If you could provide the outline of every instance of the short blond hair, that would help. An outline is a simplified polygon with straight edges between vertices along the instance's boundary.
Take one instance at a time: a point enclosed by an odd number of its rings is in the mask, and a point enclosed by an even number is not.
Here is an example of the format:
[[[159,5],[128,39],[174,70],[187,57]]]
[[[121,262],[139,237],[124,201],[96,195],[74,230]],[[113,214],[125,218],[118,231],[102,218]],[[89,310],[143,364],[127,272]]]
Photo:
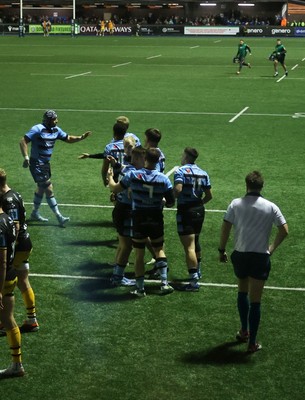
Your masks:
[[[120,116],[116,118],[116,122],[122,123],[122,124],[126,125],[127,129],[129,126],[129,122],[130,124],[129,118],[125,116]]]
[[[131,136],[128,136],[123,139],[124,150],[125,154],[129,155],[130,157],[132,149],[135,148],[136,143],[135,138]]]

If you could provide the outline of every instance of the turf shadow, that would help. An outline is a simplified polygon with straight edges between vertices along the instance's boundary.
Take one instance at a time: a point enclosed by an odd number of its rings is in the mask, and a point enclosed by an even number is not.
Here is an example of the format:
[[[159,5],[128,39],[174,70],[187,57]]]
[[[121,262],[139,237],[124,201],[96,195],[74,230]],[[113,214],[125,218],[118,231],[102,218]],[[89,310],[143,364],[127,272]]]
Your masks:
[[[208,350],[204,350],[195,352],[191,352],[186,354],[182,357],[182,361],[186,363],[195,364],[206,364],[215,365],[238,364],[244,364],[249,363],[250,359],[249,354],[245,351],[237,350],[236,347],[240,347],[241,343],[237,341],[232,342],[227,342]]]

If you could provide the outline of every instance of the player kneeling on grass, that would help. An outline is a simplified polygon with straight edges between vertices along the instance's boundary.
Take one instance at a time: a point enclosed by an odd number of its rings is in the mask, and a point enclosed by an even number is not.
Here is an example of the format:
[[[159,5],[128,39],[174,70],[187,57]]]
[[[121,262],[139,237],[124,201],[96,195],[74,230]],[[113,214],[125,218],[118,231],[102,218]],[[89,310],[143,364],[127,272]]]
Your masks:
[[[178,233],[185,252],[186,262],[189,274],[190,283],[181,287],[180,290],[195,292],[199,290],[199,286],[198,281],[201,276],[201,271],[200,267],[201,261],[201,249],[199,241],[199,236],[201,232],[205,215],[205,210],[204,205],[212,199],[211,186],[209,177],[207,172],[198,167],[195,162],[199,154],[195,148],[186,147],[184,150],[181,161],[182,165],[174,174],[174,192],[177,199],[177,212],[176,216]]]
[[[285,219],[280,210],[275,204],[263,198],[261,194],[264,182],[261,172],[253,171],[246,176],[246,195],[231,202],[225,214],[222,226],[219,247],[219,261],[226,263],[228,258],[225,248],[229,237],[232,226],[234,226],[235,240],[234,250],[231,255],[231,259],[238,282],[238,289],[237,304],[241,325],[241,329],[237,332],[236,339],[241,342],[248,342],[248,352],[253,353],[263,348],[256,340],[260,319],[262,294],[265,282],[268,278],[271,267],[270,257],[288,234],[288,226]],[[269,240],[273,225],[277,227],[278,231],[272,243],[269,246]]]
[[[161,282],[160,294],[167,294],[173,292],[173,288],[168,284],[167,275],[167,259],[164,250],[164,226],[163,213],[164,199],[166,207],[173,207],[175,200],[172,185],[168,177],[155,169],[160,157],[160,151],[155,148],[146,149],[145,158],[145,167],[138,170],[133,170],[128,173],[117,183],[113,180],[112,171],[108,172],[109,187],[112,192],[118,193],[129,188],[131,190],[132,206],[132,242],[135,252],[135,265],[136,289],[130,293],[138,297],[143,297],[146,295],[144,287],[144,281],[145,267],[144,263],[145,249],[147,239],[149,236],[156,258],[156,268],[159,269]]]
[[[8,368],[0,371],[0,379],[6,378],[19,377],[25,374],[21,358],[21,336],[19,328],[14,317],[14,305],[15,301],[14,296],[14,291],[17,281],[16,273],[12,267],[12,263],[14,255],[14,249],[16,237],[16,229],[13,221],[8,215],[4,213],[2,207],[3,197],[0,195],[0,319],[6,331],[8,343],[11,351],[12,363]]]

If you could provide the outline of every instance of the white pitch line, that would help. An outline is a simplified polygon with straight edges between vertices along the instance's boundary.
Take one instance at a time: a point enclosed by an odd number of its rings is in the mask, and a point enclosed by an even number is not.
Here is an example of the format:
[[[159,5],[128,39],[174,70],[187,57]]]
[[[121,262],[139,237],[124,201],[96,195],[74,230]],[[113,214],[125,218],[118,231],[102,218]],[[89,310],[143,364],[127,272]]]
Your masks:
[[[303,58],[302,61],[305,61],[305,58]]]
[[[218,43],[222,41],[221,40],[218,40],[214,41],[214,43]]]
[[[276,83],[280,82],[282,80],[287,76],[285,75],[284,75],[276,81]]]
[[[233,117],[229,122],[230,123],[234,122],[236,119],[240,117],[243,113],[249,109],[248,105],[247,107],[246,107]]]
[[[290,69],[293,70],[297,68],[298,66],[298,64],[295,65],[295,66]]]
[[[128,63],[116,64],[118,65],[113,65],[112,68],[115,68],[127,65],[131,64],[131,62],[126,62]]]
[[[67,109],[63,108],[61,109],[56,109],[57,112],[72,112],[95,113],[102,113],[125,114],[145,114],[184,115],[188,116],[197,115],[207,115],[226,116],[230,116],[235,115],[231,112],[221,112],[181,111],[176,111],[144,110],[124,110],[120,109],[118,110],[110,109],[112,110],[102,109]],[[39,112],[43,112],[46,110],[43,108],[27,108],[17,107],[13,108],[7,107],[0,107],[0,112],[3,111],[8,112],[6,111],[19,112],[19,111],[30,112],[36,111]],[[255,116],[265,117],[272,117],[270,118],[279,117],[287,117],[291,118],[293,114],[277,114],[273,113],[271,114],[263,113],[248,113],[244,115],[257,117]]]
[[[107,281],[110,279],[103,277],[87,276],[71,275],[49,274],[44,274],[34,273],[30,272],[30,276],[36,277],[40,277],[56,279],[64,279],[87,280],[98,280]],[[237,288],[236,284],[214,283],[208,283],[199,282],[200,287],[201,286],[212,287],[233,288]],[[286,287],[266,286],[265,285],[265,289],[273,290],[286,291],[305,291],[305,288]],[[148,280],[147,282],[155,283],[159,283],[159,280]]]
[[[166,173],[165,175],[168,177],[180,167],[178,166],[174,166],[171,170]]]
[[[86,75],[91,74],[91,71],[90,71],[88,72],[87,72],[79,74],[69,76],[65,77],[65,79],[69,79],[77,77]]]
[[[157,58],[162,56],[160,53],[159,55],[151,56],[146,58],[147,60]]]
[[[199,47],[199,45],[195,46],[190,47],[190,49],[200,48]]]
[[[81,204],[70,204],[58,203],[59,206],[64,207],[70,207],[89,208],[102,208],[100,209],[107,208],[111,209],[115,206],[111,205],[101,205]],[[227,211],[225,210],[217,209],[213,209],[211,210],[205,209],[206,212],[221,213],[223,213]],[[177,208],[166,208],[163,210],[170,211],[177,211]],[[34,203],[30,202],[24,202],[25,205],[31,205]],[[45,206],[49,206],[48,205],[47,203],[41,203],[41,205]]]

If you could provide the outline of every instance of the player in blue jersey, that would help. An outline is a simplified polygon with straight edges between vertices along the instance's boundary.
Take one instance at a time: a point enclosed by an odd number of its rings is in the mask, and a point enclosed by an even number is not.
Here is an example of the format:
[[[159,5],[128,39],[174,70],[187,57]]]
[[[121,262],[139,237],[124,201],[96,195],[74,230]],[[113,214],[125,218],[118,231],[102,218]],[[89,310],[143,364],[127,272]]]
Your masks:
[[[15,224],[17,234],[17,238],[15,250],[15,254],[13,264],[18,278],[17,285],[21,293],[27,312],[27,319],[20,328],[21,333],[32,332],[38,331],[39,327],[36,316],[35,299],[35,295],[33,290],[29,281],[29,257],[32,251],[32,244],[25,220],[26,216],[23,200],[20,194],[11,189],[8,185],[6,172],[2,169],[0,169],[0,195],[3,203],[2,207],[5,213],[11,217]],[[6,333],[3,326],[1,326],[0,335],[6,335]]]
[[[167,259],[164,250],[164,227],[163,212],[164,198],[166,207],[172,207],[175,202],[172,185],[168,177],[156,170],[156,166],[160,157],[160,153],[158,149],[154,148],[146,149],[145,158],[145,167],[138,170],[131,171],[127,174],[116,184],[110,171],[108,174],[109,180],[109,187],[114,193],[118,193],[129,188],[131,190],[132,206],[132,241],[135,252],[135,263],[136,289],[131,293],[139,297],[143,297],[146,295],[144,287],[144,277],[145,269],[144,265],[145,247],[148,236],[149,237],[156,256],[156,266],[160,273],[161,285],[161,294],[171,293],[174,289],[168,284],[167,275]]]
[[[119,244],[116,256],[116,260],[111,280],[114,285],[119,286],[130,286],[135,284],[134,280],[127,279],[124,275],[124,272],[127,265],[130,254],[132,250],[132,242],[131,235],[132,231],[131,212],[132,211],[130,194],[128,189],[116,194],[116,200],[112,215],[114,224],[118,234],[119,240]],[[126,154],[128,156],[130,151],[132,157],[129,164],[121,166],[121,170],[120,172],[121,178],[133,170],[134,170],[144,167],[144,160],[145,150],[141,147],[134,147],[131,151],[124,146]],[[130,142],[132,138],[130,137],[124,139],[124,144]]]
[[[157,172],[158,171],[163,173],[165,169],[165,157],[163,153],[159,147],[158,146],[160,141],[162,137],[161,131],[159,129],[155,128],[150,128],[145,131],[145,142],[144,147],[148,149],[151,148],[156,148],[160,151],[160,156],[158,162],[156,165]]]
[[[145,131],[145,142],[144,146],[146,149],[151,148],[156,148],[160,151],[160,156],[157,165],[156,163],[156,168],[158,171],[163,173],[165,169],[165,156],[161,150],[158,146],[161,139],[162,135],[160,130],[156,128],[150,128]],[[158,278],[158,273],[155,267],[155,255],[149,239],[148,237],[146,245],[152,256],[151,260],[146,263],[148,265],[154,265],[154,267],[146,272],[150,278]]]
[[[125,137],[129,137],[130,136],[134,138],[136,143],[135,145],[136,147],[141,146],[141,142],[138,136],[137,137],[134,133],[128,132],[128,130],[130,122],[128,117],[124,116],[120,116],[116,118],[116,122],[118,122],[124,124],[126,127],[126,132]]]
[[[21,336],[19,328],[14,317],[14,291],[17,281],[16,273],[12,265],[14,254],[14,249],[16,237],[16,231],[14,222],[8,215],[3,212],[2,203],[3,205],[3,197],[0,195],[0,319],[6,331],[8,343],[11,351],[12,363],[9,367],[3,370],[0,370],[0,379],[5,378],[20,377],[24,375],[25,373],[22,363],[21,354]]]
[[[121,123],[115,123],[113,127],[113,140],[107,144],[104,150],[104,157],[101,172],[103,182],[106,187],[108,184],[108,180],[107,176],[108,170],[110,166],[110,161],[109,157],[113,157],[117,163],[124,164],[124,142],[123,142],[126,131],[126,126]],[[116,182],[118,179],[118,173],[116,173],[114,178]]]
[[[24,158],[23,167],[29,168],[32,175],[37,186],[34,196],[33,204],[34,208],[31,214],[31,219],[44,222],[49,220],[42,217],[39,212],[39,209],[44,195],[46,195],[46,199],[49,206],[56,216],[60,226],[64,227],[65,223],[69,221],[69,217],[65,217],[60,213],[57,202],[54,196],[53,187],[51,180],[51,172],[50,161],[56,140],[61,140],[67,143],[75,143],[86,139],[91,133],[89,130],[80,136],[73,136],[68,134],[57,126],[58,120],[56,112],[52,110],[49,110],[44,113],[42,123],[35,125],[28,131],[20,141],[20,146],[21,152]],[[29,158],[28,147],[31,142],[31,152]]]
[[[201,247],[199,242],[199,238],[203,225],[205,214],[205,210],[204,205],[212,199],[211,185],[208,173],[195,164],[198,154],[195,148],[188,147],[184,149],[182,157],[182,166],[174,173],[174,192],[177,199],[177,212],[176,216],[178,233],[185,252],[186,262],[189,274],[190,283],[181,287],[180,290],[191,291],[199,291],[199,286],[198,281],[201,276],[200,263],[201,265]]]
[[[126,134],[125,132],[124,138],[131,137],[135,140],[135,145],[136,147],[141,146],[141,142],[139,138],[134,133],[128,132],[127,131],[127,130],[129,126],[129,121],[128,117],[122,116],[120,116],[116,118],[116,123],[120,123],[124,125],[125,125],[126,129]],[[90,158],[99,159],[103,159],[105,158],[105,154],[104,152],[102,153],[91,154],[87,153],[83,153],[77,158],[81,159]],[[114,142],[115,139],[113,138],[111,142]]]

